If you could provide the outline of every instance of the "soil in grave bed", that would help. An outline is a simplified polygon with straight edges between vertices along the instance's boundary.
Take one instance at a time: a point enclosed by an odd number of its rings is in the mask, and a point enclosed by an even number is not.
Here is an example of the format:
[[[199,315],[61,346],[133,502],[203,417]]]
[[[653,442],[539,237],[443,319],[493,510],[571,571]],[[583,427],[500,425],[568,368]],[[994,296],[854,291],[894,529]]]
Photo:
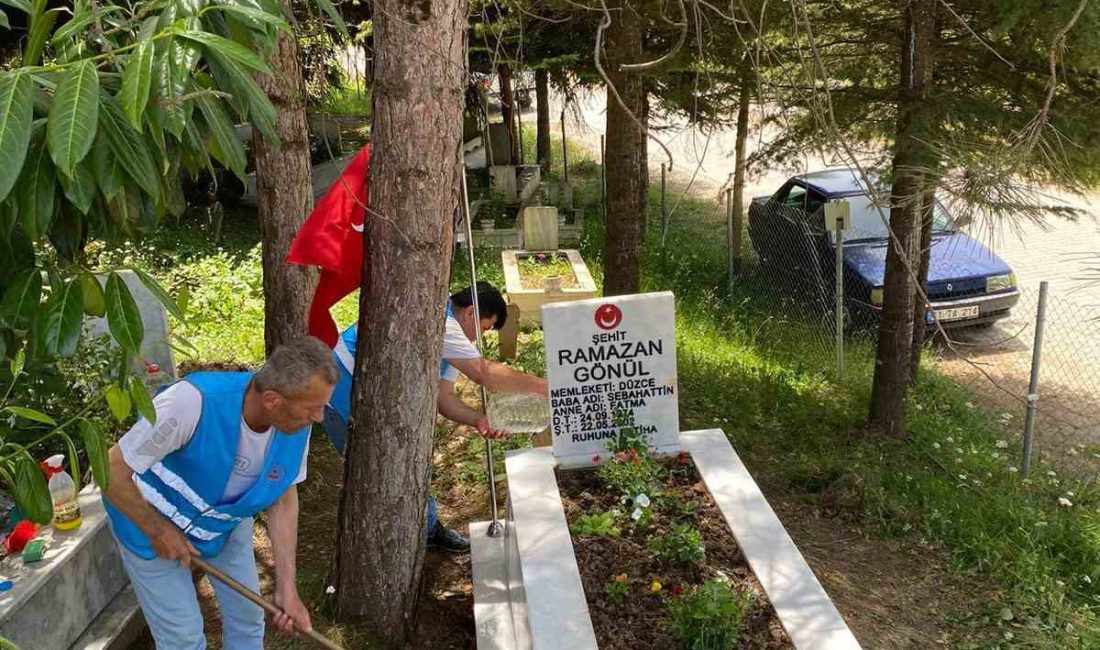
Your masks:
[[[552,277],[557,277],[561,279],[561,288],[566,289],[572,289],[580,286],[567,254],[556,252],[541,252],[520,255],[518,262],[521,284],[524,289],[543,289],[545,279]]]
[[[729,648],[778,650],[793,648],[777,617],[689,457],[682,454],[679,458],[659,463],[663,467],[660,494],[650,498],[650,523],[639,526],[631,516],[638,505],[609,490],[594,470],[558,470],[557,475],[566,516],[572,532],[572,541],[599,647],[603,650],[650,648],[674,649],[689,647],[675,634],[669,606],[672,601],[689,596],[706,581],[727,581],[734,590],[749,600],[739,640]],[[676,525],[692,527],[701,534],[705,559],[692,565],[660,559],[650,541],[675,538]],[[596,516],[616,510],[617,533],[596,535],[576,533],[577,523],[585,516]],[[626,596],[618,603],[607,592],[610,583],[625,583]]]

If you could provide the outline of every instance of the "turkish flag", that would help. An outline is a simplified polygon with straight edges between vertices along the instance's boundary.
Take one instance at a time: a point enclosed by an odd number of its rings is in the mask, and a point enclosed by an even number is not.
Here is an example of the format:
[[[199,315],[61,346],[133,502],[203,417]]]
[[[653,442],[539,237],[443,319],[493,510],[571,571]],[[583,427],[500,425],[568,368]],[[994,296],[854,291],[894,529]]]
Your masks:
[[[360,286],[363,257],[363,235],[365,212],[369,194],[367,188],[371,145],[367,144],[353,159],[307,218],[290,246],[287,262],[291,264],[320,266],[321,275],[311,303],[308,319],[309,333],[334,347],[339,332],[329,312],[332,306]]]

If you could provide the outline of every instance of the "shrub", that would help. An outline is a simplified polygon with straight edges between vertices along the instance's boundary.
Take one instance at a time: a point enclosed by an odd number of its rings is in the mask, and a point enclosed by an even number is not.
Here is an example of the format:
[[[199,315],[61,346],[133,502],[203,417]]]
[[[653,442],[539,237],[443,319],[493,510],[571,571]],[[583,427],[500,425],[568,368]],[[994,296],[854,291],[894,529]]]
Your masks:
[[[665,536],[651,539],[648,544],[648,548],[656,554],[662,561],[673,562],[683,565],[701,565],[705,560],[705,548],[701,533],[692,526],[685,524],[675,524],[671,533]]]
[[[685,650],[726,650],[737,646],[743,629],[746,616],[752,606],[752,594],[735,590],[728,582],[713,579],[707,581],[681,596],[670,598],[667,603],[673,632],[681,641]]]

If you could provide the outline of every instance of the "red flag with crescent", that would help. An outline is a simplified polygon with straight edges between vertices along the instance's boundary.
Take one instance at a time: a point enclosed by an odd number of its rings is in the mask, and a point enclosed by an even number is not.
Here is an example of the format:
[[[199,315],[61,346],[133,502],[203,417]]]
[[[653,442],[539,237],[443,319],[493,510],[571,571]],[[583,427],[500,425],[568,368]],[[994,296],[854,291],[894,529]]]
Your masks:
[[[318,266],[321,270],[320,278],[311,303],[308,321],[308,332],[332,346],[336,343],[338,331],[330,313],[331,307],[360,286],[363,257],[363,232],[368,196],[368,183],[370,148],[369,143],[359,151],[307,218],[290,246],[286,263]]]

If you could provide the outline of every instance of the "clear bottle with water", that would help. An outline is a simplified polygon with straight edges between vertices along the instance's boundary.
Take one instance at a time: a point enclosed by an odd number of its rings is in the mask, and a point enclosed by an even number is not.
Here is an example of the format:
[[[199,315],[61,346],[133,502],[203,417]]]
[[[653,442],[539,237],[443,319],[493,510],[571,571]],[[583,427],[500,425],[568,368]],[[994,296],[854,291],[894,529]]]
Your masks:
[[[489,396],[487,415],[490,426],[512,433],[537,433],[546,429],[549,425],[550,414],[548,401],[544,396],[528,393],[494,393]]]

